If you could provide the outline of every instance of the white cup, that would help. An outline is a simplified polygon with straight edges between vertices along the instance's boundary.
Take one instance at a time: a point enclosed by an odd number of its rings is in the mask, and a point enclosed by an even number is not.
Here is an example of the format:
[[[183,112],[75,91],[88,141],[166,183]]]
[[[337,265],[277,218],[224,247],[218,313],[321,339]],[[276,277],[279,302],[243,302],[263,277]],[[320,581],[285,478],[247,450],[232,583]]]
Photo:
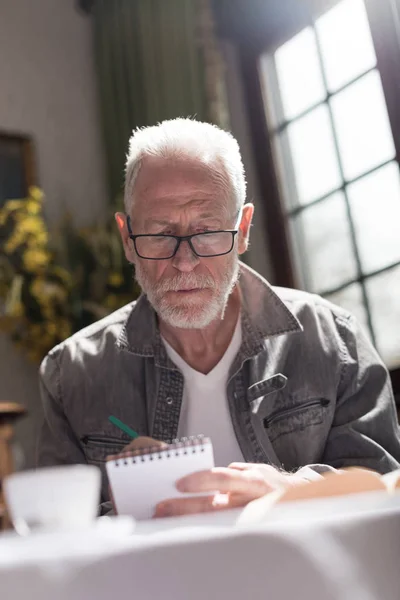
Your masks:
[[[96,466],[84,465],[68,465],[18,472],[6,477],[3,483],[5,499],[10,518],[17,532],[23,535],[28,533],[37,528],[46,530],[83,528],[89,526],[97,516],[101,482],[101,472]]]

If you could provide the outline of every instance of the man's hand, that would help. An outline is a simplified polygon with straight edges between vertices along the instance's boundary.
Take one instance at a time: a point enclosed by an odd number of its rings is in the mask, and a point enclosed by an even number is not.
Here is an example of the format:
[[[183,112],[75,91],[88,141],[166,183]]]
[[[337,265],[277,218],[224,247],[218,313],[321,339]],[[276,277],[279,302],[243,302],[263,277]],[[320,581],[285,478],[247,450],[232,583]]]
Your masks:
[[[131,441],[128,445],[123,448],[123,452],[139,450],[145,448],[164,448],[168,446],[167,444],[161,441],[149,437],[141,436]]]
[[[157,505],[154,517],[175,516],[242,507],[252,501],[273,491],[282,489],[309,482],[296,474],[287,474],[280,471],[271,465],[243,463],[233,463],[226,468],[217,467],[210,470],[197,472],[183,478],[176,482],[176,487],[180,492],[193,494],[209,492],[209,495],[187,498],[181,497],[163,501]]]
[[[226,468],[218,467],[209,470],[196,472],[185,477],[176,482],[176,487],[179,492],[191,494],[207,493],[205,495],[194,497],[179,497],[165,500],[158,504],[155,511],[154,517],[175,516],[242,507],[250,502],[276,490],[283,490],[296,485],[307,483],[309,481],[299,475],[285,473],[270,465],[245,463],[233,463]],[[123,451],[133,451],[145,448],[167,448],[166,443],[143,436],[135,439],[126,446]]]

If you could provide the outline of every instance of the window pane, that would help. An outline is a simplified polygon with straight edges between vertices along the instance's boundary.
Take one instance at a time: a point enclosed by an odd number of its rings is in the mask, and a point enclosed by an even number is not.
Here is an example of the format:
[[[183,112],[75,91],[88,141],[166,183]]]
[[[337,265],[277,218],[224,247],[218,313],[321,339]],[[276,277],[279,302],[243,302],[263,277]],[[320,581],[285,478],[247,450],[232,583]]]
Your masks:
[[[304,280],[308,291],[321,292],[338,287],[344,283],[356,277],[357,270],[351,242],[349,223],[346,211],[344,196],[340,191],[318,204],[306,209],[298,216],[294,218],[294,227],[299,257],[304,271]]]
[[[376,65],[376,57],[364,3],[362,0],[344,0],[317,20],[316,27],[319,39],[328,87],[330,91],[335,91],[358,76]]]
[[[327,107],[322,105],[305,116],[293,122],[287,129],[295,176],[297,191],[298,202],[303,205],[322,196],[327,194],[342,185],[340,173],[334,143],[332,130]]]
[[[400,177],[398,164],[393,162],[348,186],[348,193],[363,272],[368,273],[385,267],[400,260]]]
[[[395,150],[380,77],[378,71],[373,71],[332,98],[331,103],[345,177],[350,180],[395,156]]]
[[[336,293],[325,296],[331,302],[347,310],[354,315],[364,328],[368,336],[370,337],[370,333],[369,329],[366,309],[363,300],[362,290],[360,284],[354,283]]]
[[[275,61],[284,116],[288,121],[325,98],[326,94],[321,71],[314,32],[312,28],[307,28],[279,48],[275,54]]]
[[[376,337],[378,349],[382,357],[389,368],[400,367],[400,304],[399,300],[400,296],[400,266],[390,270],[366,280],[367,291],[371,305],[372,319]]]

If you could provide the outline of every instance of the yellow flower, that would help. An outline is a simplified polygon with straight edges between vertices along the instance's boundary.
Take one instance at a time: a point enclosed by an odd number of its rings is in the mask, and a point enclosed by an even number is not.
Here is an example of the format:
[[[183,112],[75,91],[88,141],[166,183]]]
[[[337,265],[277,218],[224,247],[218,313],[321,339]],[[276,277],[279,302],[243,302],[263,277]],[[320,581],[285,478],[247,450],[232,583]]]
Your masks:
[[[10,215],[12,213],[20,209],[24,208],[25,201],[23,200],[8,200],[4,205],[0,212],[0,225],[4,225],[5,222]]]
[[[4,251],[9,254],[13,253],[19,246],[27,242],[31,245],[33,240],[43,240],[45,235],[47,237],[47,230],[43,221],[41,218],[34,216],[27,216],[16,223],[13,233],[4,245]]]
[[[34,215],[27,216],[19,223],[17,229],[26,234],[30,233],[36,235],[41,233],[46,232],[46,227],[44,222],[42,218]]]
[[[44,250],[40,249],[34,249],[28,248],[23,254],[23,262],[25,269],[29,272],[33,272],[38,271],[42,269],[47,266],[49,262],[51,257],[50,253]]]
[[[42,202],[43,200],[44,195],[41,189],[36,186],[30,186],[28,191],[29,195],[29,197],[37,201],[38,202]]]
[[[23,235],[22,235],[18,232],[15,230],[13,234],[9,239],[4,245],[4,249],[5,253],[10,254],[12,254],[24,241]]]
[[[47,232],[43,232],[36,235],[29,234],[25,240],[24,241],[25,244],[30,248],[40,248],[44,249],[47,245],[48,236]]]
[[[69,272],[65,269],[62,267],[56,266],[51,270],[52,274],[58,277],[62,280],[65,285],[71,285],[71,276]]]
[[[71,292],[73,291],[94,320],[101,317],[131,300],[130,294],[120,294],[124,282],[123,271],[123,253],[116,235],[110,234],[110,226],[97,226],[77,232],[70,221],[66,221],[64,234],[59,243],[49,247],[50,234],[42,213],[44,194],[37,186],[29,188],[29,196],[24,199],[7,201],[0,211],[0,225],[7,226],[7,238],[3,240],[0,256],[0,296],[4,305],[4,316],[0,321],[0,327],[9,331],[32,360],[38,361],[58,342],[69,337],[77,327],[76,316],[71,301]],[[68,244],[84,244],[97,266],[95,275],[88,273],[85,261],[73,261],[71,273],[59,264],[55,265],[59,251],[65,264],[69,262]],[[35,316],[27,309],[31,301],[39,305],[41,320],[37,321]],[[115,292],[106,296],[103,291],[105,281]],[[84,289],[83,284],[88,277],[90,281],[90,289]],[[24,286],[24,295],[22,298],[22,286]],[[20,256],[23,264],[21,269]]]
[[[35,215],[40,213],[42,208],[40,204],[38,202],[31,200],[27,200],[26,205],[26,210],[29,214],[33,214]]]

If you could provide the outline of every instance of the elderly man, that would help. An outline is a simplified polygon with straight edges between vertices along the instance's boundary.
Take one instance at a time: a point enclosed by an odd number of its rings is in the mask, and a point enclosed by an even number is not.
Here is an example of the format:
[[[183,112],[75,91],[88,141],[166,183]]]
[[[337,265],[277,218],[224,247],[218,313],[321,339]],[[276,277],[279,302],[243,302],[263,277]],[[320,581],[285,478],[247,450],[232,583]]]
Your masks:
[[[83,330],[52,350],[43,362],[40,373],[45,419],[39,446],[39,466],[89,462],[103,468],[106,457],[123,449],[130,439],[107,419],[112,414],[144,436],[168,443],[177,437],[204,434],[212,438],[217,468],[192,475],[177,483],[178,490],[189,492],[220,490],[218,495],[173,498],[157,507],[157,516],[195,512],[242,505],[272,490],[292,485],[317,476],[321,471],[355,465],[386,472],[399,466],[400,448],[397,419],[388,373],[371,344],[350,314],[315,295],[295,290],[274,288],[238,259],[247,250],[254,206],[246,201],[246,183],[238,144],[231,135],[211,125],[181,118],[134,132],[130,142],[126,171],[125,212],[115,215],[127,260],[135,266],[135,274],[144,294],[136,301]],[[105,477],[102,490],[103,513],[109,499]]]

